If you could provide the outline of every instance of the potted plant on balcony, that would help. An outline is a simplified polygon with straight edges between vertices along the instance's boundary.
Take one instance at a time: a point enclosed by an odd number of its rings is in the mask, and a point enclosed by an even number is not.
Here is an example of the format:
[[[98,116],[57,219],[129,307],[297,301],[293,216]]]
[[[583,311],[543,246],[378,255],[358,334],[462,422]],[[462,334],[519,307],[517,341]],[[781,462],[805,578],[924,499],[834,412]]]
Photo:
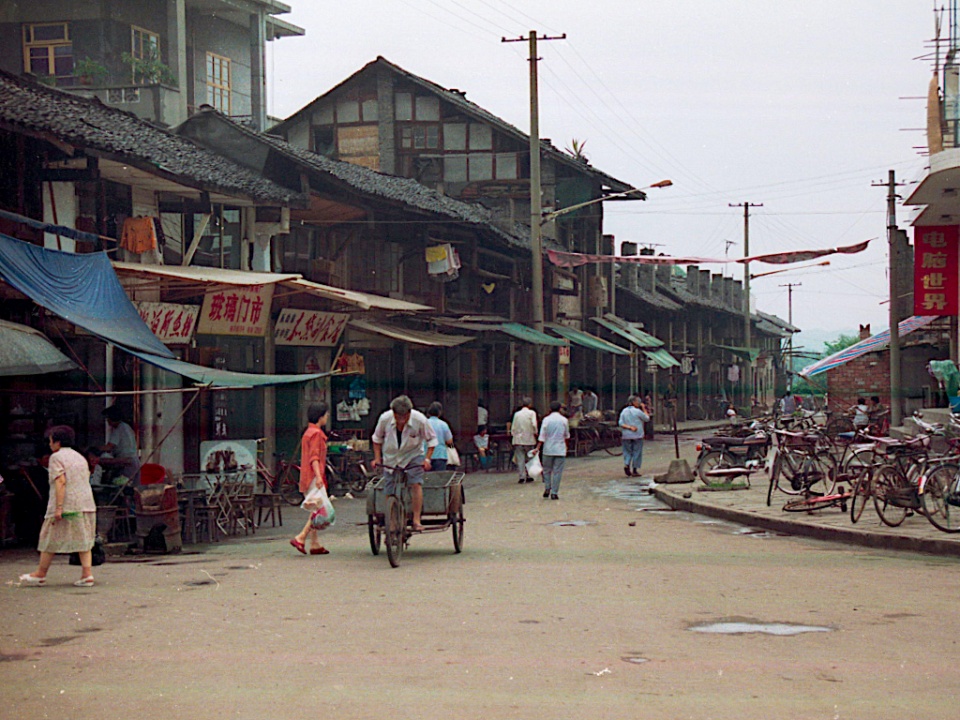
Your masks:
[[[86,57],[74,64],[73,75],[78,78],[82,85],[99,85],[103,83],[109,74],[108,69],[101,63],[88,57]]]
[[[140,58],[126,52],[122,54],[121,58],[123,62],[131,67],[134,83],[146,85],[161,83],[171,85],[177,85],[176,78],[170,68],[160,60],[156,50],[151,50],[146,57]]]

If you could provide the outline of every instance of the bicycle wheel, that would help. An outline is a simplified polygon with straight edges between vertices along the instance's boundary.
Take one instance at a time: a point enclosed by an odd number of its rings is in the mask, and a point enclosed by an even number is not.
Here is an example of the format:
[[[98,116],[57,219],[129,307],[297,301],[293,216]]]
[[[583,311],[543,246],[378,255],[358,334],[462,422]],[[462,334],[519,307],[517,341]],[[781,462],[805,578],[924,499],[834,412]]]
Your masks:
[[[834,494],[836,471],[832,458],[823,454],[815,454],[805,458],[794,478],[795,481],[799,481],[803,492],[807,495],[828,496]]]
[[[463,491],[461,486],[458,490],[460,498],[458,502],[452,503],[455,508],[450,516],[454,549],[457,554],[462,552],[464,533],[464,526],[465,520],[463,510]]]
[[[733,466],[733,458],[728,453],[721,451],[712,451],[702,456],[698,462],[695,471],[697,475],[704,484],[709,485],[724,481],[722,478],[716,478],[708,475],[709,471],[720,468],[725,468]]]
[[[936,527],[944,532],[953,533],[960,532],[960,466],[953,464],[942,464],[933,469],[927,476],[921,496],[921,507],[925,516]]]
[[[850,506],[851,522],[856,524],[862,515],[864,509],[872,494],[872,473],[870,468],[863,468],[859,473],[856,480],[853,485]]]
[[[788,501],[783,507],[784,512],[810,512],[827,508],[842,504],[845,500],[849,498],[849,494],[834,494],[823,496],[814,496]]]
[[[287,465],[282,471],[278,480],[279,486],[279,492],[284,501],[290,505],[300,505],[303,501],[304,497],[299,488],[299,468],[293,465]]]
[[[382,540],[382,529],[380,523],[375,515],[368,515],[368,533],[372,554],[375,556],[379,554]]]
[[[899,493],[903,491],[899,473],[892,467],[882,467],[879,472],[874,478],[872,490],[875,508],[882,522],[891,527],[899,526],[904,520],[908,511],[905,507],[893,503]]]
[[[405,514],[403,506],[399,499],[392,495],[387,497],[385,542],[388,559],[391,566],[395,568],[399,566],[404,544]]]
[[[358,464],[350,466],[347,481],[347,485],[351,493],[356,494],[360,494],[364,492],[369,480],[369,479],[362,466]]]
[[[616,456],[622,456],[623,449],[621,433],[616,430],[611,429],[604,432],[601,437],[603,444],[603,448],[609,455]]]
[[[843,432],[853,432],[855,427],[851,419],[846,417],[834,417],[825,425],[824,433],[830,437],[834,437]]]

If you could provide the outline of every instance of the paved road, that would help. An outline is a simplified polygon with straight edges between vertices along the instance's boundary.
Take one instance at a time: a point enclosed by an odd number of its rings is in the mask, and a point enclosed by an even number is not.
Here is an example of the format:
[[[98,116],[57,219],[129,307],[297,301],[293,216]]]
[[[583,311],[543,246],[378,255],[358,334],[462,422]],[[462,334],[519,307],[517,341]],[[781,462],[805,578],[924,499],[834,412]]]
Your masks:
[[[326,539],[331,556],[301,557],[286,543],[296,512],[287,512],[287,527],[173,556],[109,563],[97,569],[98,585],[90,590],[71,587],[76,569],[56,564],[48,588],[0,587],[0,674],[5,718],[300,718],[304,717],[517,718],[954,718],[960,691],[956,559],[865,548],[761,532],[688,513],[650,511],[660,505],[621,475],[620,459],[600,455],[570,461],[560,501],[543,500],[536,485],[518,485],[507,475],[468,476],[466,551],[454,556],[450,535],[415,538],[398,570],[369,552],[360,501],[338,500],[339,520]],[[724,621],[792,624],[821,630],[794,635],[703,633],[693,628]],[[33,553],[6,551],[0,557],[4,577],[11,579],[31,568]],[[659,441],[647,446],[648,469],[664,470],[673,444]]]

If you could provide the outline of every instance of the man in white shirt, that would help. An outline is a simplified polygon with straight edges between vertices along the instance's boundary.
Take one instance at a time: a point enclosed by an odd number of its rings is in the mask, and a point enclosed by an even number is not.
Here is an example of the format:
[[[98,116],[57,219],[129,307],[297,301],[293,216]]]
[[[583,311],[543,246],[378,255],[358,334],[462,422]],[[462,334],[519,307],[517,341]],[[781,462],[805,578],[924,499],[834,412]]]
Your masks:
[[[529,458],[527,454],[535,448],[537,441],[537,419],[536,412],[532,409],[533,402],[530,397],[523,397],[522,406],[514,415],[511,424],[512,443],[514,447],[514,460],[517,466],[519,474],[518,483],[531,482],[533,481],[526,469],[526,463]]]
[[[542,422],[539,434],[537,452],[542,451],[541,461],[543,468],[545,489],[543,497],[558,500],[558,492],[561,480],[567,450],[566,441],[570,436],[569,425],[566,417],[561,413],[562,403],[558,401],[552,401],[550,407],[551,412]]]
[[[122,415],[119,408],[114,404],[102,411],[102,416],[106,419],[108,426],[105,445],[101,448],[105,454],[101,458],[101,462],[105,467],[113,469],[121,476],[132,481],[134,486],[140,486],[140,461],[138,455],[136,436],[131,426],[121,420]]]
[[[390,472],[385,490],[388,495],[394,493],[394,485],[400,473],[405,471],[411,499],[414,532],[424,530],[421,520],[423,501],[422,485],[424,472],[431,469],[431,459],[438,442],[436,434],[423,414],[413,409],[412,401],[404,394],[391,401],[390,409],[381,415],[371,439],[374,455],[372,466],[376,468],[383,464]]]
[[[483,400],[478,398],[477,415],[477,422],[478,428],[486,427],[488,425],[489,415],[488,411],[483,404]]]

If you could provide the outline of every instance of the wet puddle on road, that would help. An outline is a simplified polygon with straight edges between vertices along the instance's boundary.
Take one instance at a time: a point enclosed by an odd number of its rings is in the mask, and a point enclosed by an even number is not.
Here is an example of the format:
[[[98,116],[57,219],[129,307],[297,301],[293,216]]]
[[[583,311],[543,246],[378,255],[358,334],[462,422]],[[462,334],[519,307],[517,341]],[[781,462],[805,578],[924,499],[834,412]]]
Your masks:
[[[667,512],[674,513],[673,509],[660,501],[653,495],[652,491],[655,486],[651,477],[642,477],[637,481],[612,481],[599,488],[595,488],[594,491],[604,496],[627,502],[638,511],[655,512]]]
[[[549,523],[554,526],[567,527],[581,527],[593,524],[595,524],[588,521],[582,520],[564,520],[560,521]]]
[[[786,623],[766,623],[751,621],[728,621],[689,626],[688,630],[699,633],[737,635],[755,633],[766,634],[778,636],[792,636],[807,633],[833,632],[835,628],[820,626],[814,626]]]

